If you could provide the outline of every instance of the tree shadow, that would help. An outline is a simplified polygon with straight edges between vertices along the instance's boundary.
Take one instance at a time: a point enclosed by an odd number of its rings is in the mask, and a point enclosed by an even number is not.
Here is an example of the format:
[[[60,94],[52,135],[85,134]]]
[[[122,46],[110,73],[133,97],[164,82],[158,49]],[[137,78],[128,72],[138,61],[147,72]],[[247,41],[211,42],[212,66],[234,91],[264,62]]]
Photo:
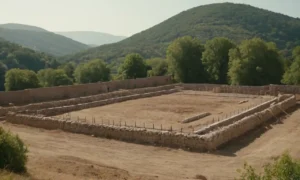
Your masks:
[[[281,113],[279,117],[273,118],[268,121],[260,126],[254,129],[239,137],[234,139],[218,148],[218,149],[210,153],[212,154],[224,156],[235,157],[236,155],[235,153],[240,150],[246,147],[260,137],[266,132],[271,129],[276,125],[279,124],[284,124],[285,119],[289,118],[288,117],[285,113]],[[290,115],[297,110],[300,109],[300,105],[298,102],[297,105],[285,111]]]

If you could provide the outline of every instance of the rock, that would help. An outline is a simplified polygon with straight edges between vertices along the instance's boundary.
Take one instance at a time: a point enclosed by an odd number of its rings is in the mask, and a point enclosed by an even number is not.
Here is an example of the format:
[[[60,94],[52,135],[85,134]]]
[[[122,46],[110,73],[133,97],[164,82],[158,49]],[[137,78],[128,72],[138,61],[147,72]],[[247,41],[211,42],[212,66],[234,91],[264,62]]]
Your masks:
[[[248,100],[244,100],[242,101],[241,101],[237,104],[242,104],[248,102]]]

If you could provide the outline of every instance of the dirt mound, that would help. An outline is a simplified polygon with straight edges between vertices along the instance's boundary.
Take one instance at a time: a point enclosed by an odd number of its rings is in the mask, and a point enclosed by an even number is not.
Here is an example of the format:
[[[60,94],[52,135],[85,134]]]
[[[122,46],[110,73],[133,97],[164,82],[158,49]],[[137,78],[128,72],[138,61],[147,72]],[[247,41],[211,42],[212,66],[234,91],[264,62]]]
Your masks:
[[[39,158],[39,161],[35,161],[34,167],[30,169],[36,179],[50,179],[59,179],[70,180],[77,179],[100,180],[98,179],[105,180],[120,180],[145,179],[149,180],[156,179],[155,177],[141,176],[134,176],[130,175],[128,171],[113,167],[112,167],[94,162],[76,157],[72,156],[56,156],[54,157],[45,157]]]

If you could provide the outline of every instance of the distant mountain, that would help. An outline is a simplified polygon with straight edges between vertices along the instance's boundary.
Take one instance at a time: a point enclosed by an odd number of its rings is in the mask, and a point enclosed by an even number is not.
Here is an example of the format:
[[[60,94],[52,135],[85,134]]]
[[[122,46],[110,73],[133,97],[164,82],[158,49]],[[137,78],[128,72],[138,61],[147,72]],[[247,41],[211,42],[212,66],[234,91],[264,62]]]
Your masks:
[[[300,19],[291,17],[277,13],[254,7],[249,5],[228,3],[220,3],[218,4],[213,4],[196,7],[180,13],[151,28],[136,34],[120,42],[108,45],[104,45],[86,50],[73,55],[66,56],[64,60],[74,60],[81,61],[94,58],[101,58],[108,62],[110,62],[121,58],[132,52],[139,53],[145,58],[156,57],[164,57],[166,53],[166,49],[169,43],[175,39],[182,36],[188,35],[199,38],[203,43],[215,37],[226,37],[231,39],[237,43],[248,38],[259,37],[265,40],[275,42],[280,49],[288,51],[297,45],[300,45]]]
[[[96,47],[100,45],[92,44],[86,44],[91,47]]]
[[[64,36],[62,36],[38,27],[19,24],[4,24],[0,26],[0,37],[6,40],[29,48],[34,50],[44,52],[56,56],[62,56],[82,51],[88,49],[89,47],[88,45],[78,42]]]
[[[6,24],[0,24],[0,28],[3,28],[17,30],[22,30],[35,31],[42,32],[46,32],[48,31],[44,29],[39,27],[28,25],[20,24],[12,23],[8,23]]]
[[[105,44],[109,44],[113,43],[118,42],[126,38],[125,36],[117,36],[105,33],[89,31],[71,31],[69,32],[54,32],[56,33],[72,39],[79,42],[90,45],[95,46],[97,46]]]

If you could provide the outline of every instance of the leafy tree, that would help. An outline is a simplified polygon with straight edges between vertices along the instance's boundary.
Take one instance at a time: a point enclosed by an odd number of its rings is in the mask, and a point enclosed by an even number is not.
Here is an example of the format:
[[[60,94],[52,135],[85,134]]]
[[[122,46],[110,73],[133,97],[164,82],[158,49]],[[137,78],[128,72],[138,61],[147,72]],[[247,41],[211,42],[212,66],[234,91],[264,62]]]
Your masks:
[[[57,68],[62,64],[57,60],[52,58],[48,59],[42,58],[42,61],[45,61],[45,68]]]
[[[77,83],[92,83],[102,81],[108,81],[110,78],[110,70],[107,66],[104,61],[99,59],[94,59],[96,60],[92,60],[87,63],[82,64],[78,65],[74,72],[74,76]]]
[[[172,42],[169,46],[167,50],[167,58],[169,62],[170,71],[174,76],[175,74],[175,79],[185,83],[199,83],[206,82],[207,80],[207,76],[204,69],[201,58],[202,58],[202,54],[204,50],[203,46],[198,39],[190,37],[191,36],[184,36],[186,37],[179,38]]]
[[[229,55],[228,54],[230,49],[234,48],[235,44],[231,41],[229,39],[220,37],[221,38],[215,38],[206,42],[205,47],[205,51],[203,52],[202,59],[203,63],[205,66],[207,70],[210,77],[211,82],[216,83],[223,84],[227,84],[227,80],[228,80],[227,76],[228,70]]]
[[[5,75],[5,90],[8,91],[22,90],[24,89],[35,88],[39,87],[39,82],[37,76],[35,72],[31,70],[12,69],[8,71],[7,71]]]
[[[28,51],[21,49],[22,50],[15,51],[14,54],[18,62],[18,64],[22,65],[21,68],[25,69],[29,69],[35,71],[37,71],[44,68],[45,66],[45,62],[40,60],[37,54],[33,53],[35,52]]]
[[[161,58],[152,58],[154,59],[150,59],[146,60],[146,64],[151,67],[151,70],[148,71],[148,76],[162,76],[167,74],[168,70],[168,64],[166,60]]]
[[[120,74],[122,75],[124,79],[132,79],[146,77],[147,75],[147,68],[146,64],[143,59],[139,54],[133,53],[127,55],[122,65],[120,66],[119,73]]]
[[[71,85],[72,83],[72,79],[68,77],[64,70],[62,69],[45,69],[38,71],[37,75],[39,80],[40,85],[44,87],[48,87],[64,85]]]
[[[292,85],[300,85],[300,45],[293,50],[293,58],[294,60],[291,65],[284,74],[283,76],[282,83]]]
[[[293,57],[299,57],[300,55],[300,45],[296,47],[295,47],[293,51]]]
[[[293,160],[289,154],[285,152],[282,156],[277,159],[275,159],[273,163],[271,163],[267,164],[264,168],[264,172],[259,174],[260,173],[257,173],[253,167],[247,164],[244,165],[244,169],[242,170],[238,170],[241,174],[239,178],[237,179],[242,180],[296,180],[300,179],[300,162],[296,160]]]
[[[17,68],[21,67],[20,66],[14,54],[9,54],[5,57],[3,57],[5,58],[1,60],[3,64],[4,63],[7,67],[8,69]]]
[[[252,39],[243,41],[238,47],[230,50],[229,55],[229,69],[228,76],[229,74],[231,84],[236,85],[255,85],[276,84],[280,83],[281,78],[283,74],[283,61],[274,43],[268,43],[258,38],[254,38]]]
[[[69,78],[74,79],[74,75],[73,77],[75,68],[75,63],[71,62],[67,62],[69,63],[66,63],[58,67],[59,69],[63,69]]]
[[[16,172],[22,172],[26,171],[26,169],[25,165],[27,161],[27,157],[26,154],[28,151],[22,140],[16,135],[11,134],[11,133],[4,130],[0,126],[0,169],[5,169],[3,168]]]
[[[6,90],[5,89],[4,85],[5,81],[5,74],[7,70],[7,66],[1,62],[0,63],[0,91]]]

